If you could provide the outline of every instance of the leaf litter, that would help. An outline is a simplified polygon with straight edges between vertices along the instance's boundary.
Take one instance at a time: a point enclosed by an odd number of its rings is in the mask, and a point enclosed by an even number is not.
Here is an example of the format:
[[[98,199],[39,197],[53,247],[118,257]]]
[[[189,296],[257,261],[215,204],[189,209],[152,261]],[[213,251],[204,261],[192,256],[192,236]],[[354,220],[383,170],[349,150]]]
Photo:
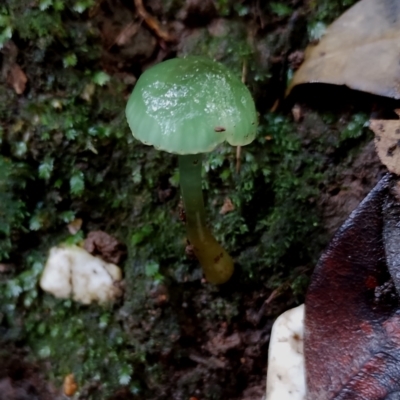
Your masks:
[[[305,51],[305,61],[296,72],[288,89],[287,94],[297,85],[307,83],[325,83],[339,85],[345,85],[353,89],[396,99],[400,99],[400,70],[399,66],[400,42],[400,2],[396,0],[361,0],[348,10],[327,28],[326,33],[317,44],[310,44]]]

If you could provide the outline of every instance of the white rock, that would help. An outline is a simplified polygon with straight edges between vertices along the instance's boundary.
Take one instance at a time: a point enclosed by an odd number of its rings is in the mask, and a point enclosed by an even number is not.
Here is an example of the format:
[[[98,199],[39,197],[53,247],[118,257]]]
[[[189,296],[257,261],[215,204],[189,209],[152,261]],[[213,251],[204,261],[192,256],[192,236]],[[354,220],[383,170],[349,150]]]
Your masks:
[[[58,246],[51,249],[40,281],[40,285],[43,290],[52,294],[58,298],[67,298],[71,297],[75,300],[84,304],[89,304],[93,302],[105,303],[114,300],[122,294],[121,289],[113,283],[122,280],[122,273],[120,268],[113,264],[107,263],[101,259],[93,256],[83,249],[77,246]]]
[[[306,396],[305,365],[303,349],[304,327],[304,304],[287,311],[278,317],[273,326],[271,336],[269,349],[266,400],[305,400]]]

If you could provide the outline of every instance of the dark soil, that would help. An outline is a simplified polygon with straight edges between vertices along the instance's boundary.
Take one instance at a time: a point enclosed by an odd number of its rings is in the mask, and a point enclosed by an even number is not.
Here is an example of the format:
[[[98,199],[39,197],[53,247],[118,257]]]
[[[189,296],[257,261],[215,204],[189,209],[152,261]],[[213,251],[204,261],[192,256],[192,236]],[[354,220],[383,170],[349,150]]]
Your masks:
[[[20,349],[14,348],[12,352],[9,348],[7,352],[3,349],[0,352],[0,400],[53,400],[58,397],[57,390],[46,382],[40,368],[44,367],[24,361],[27,353]]]

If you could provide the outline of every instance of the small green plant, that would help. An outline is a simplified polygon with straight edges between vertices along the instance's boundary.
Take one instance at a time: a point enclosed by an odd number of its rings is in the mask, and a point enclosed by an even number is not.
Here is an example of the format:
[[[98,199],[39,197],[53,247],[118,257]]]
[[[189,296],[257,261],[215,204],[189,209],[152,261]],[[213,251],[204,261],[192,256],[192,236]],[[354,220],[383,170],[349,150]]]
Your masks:
[[[280,17],[286,17],[291,15],[293,11],[289,6],[283,3],[275,2],[271,2],[270,5],[271,11],[275,14]]]

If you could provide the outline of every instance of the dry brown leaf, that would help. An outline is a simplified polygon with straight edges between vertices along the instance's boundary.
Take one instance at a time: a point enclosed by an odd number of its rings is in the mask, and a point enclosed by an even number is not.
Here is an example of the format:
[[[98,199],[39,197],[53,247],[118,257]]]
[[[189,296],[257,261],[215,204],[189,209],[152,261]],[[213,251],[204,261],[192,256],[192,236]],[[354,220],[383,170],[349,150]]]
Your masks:
[[[391,172],[400,175],[400,120],[370,120],[370,128],[375,134],[375,144],[376,150],[381,161],[388,169]]]
[[[400,366],[398,362],[400,351],[400,320],[399,309],[400,267],[398,262],[399,246],[399,230],[398,221],[400,204],[396,194],[397,178],[387,173],[337,232],[316,267],[309,286],[305,303],[306,310],[304,347],[305,363],[307,374],[307,400],[380,400],[399,399],[400,389]]]
[[[88,235],[84,242],[84,249],[93,255],[97,256],[97,255],[107,262],[118,264],[126,252],[125,246],[116,239],[110,235],[105,232],[101,231],[91,231]]]
[[[311,45],[306,49],[304,62],[294,75],[288,93],[296,85],[306,83],[326,83],[340,85],[346,85],[350,88],[396,99],[400,99],[400,72],[399,65],[400,43],[400,0],[361,0],[329,26],[326,33],[317,45]]]
[[[234,205],[230,199],[229,198],[225,198],[224,203],[220,210],[220,214],[224,215],[225,214],[231,212],[235,209]]]
[[[78,388],[78,387],[73,374],[68,374],[70,375],[65,376],[63,384],[63,390],[65,395],[69,397],[74,395]]]
[[[8,73],[8,82],[13,88],[15,92],[19,95],[23,94],[25,90],[26,86],[26,84],[28,80],[25,74],[21,68],[18,64],[13,64],[10,68],[9,72]]]
[[[74,235],[75,234],[81,229],[83,220],[79,218],[76,218],[67,225],[68,230],[70,234]]]

